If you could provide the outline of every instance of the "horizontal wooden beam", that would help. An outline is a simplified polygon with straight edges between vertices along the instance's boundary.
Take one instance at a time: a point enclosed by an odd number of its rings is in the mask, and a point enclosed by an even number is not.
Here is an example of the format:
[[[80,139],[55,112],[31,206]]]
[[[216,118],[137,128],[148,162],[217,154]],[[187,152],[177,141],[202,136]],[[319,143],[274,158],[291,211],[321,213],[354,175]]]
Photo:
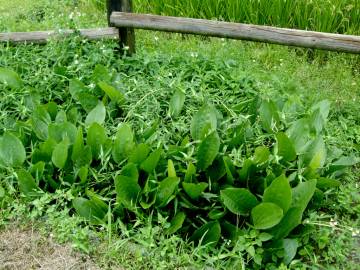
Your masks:
[[[110,38],[119,39],[119,34],[118,29],[114,27],[106,27],[108,28],[81,29],[77,31],[71,30],[47,31],[25,32],[10,32],[0,33],[0,42],[20,43],[23,42],[32,43],[36,43],[40,44],[45,43],[50,39],[64,36],[68,36],[77,32],[82,36],[90,40],[93,40],[106,38]]]
[[[360,54],[360,36],[343,35],[309,31],[255,25],[215,21],[211,20],[196,19],[177,17],[160,16],[156,15],[141,14],[118,12],[113,12],[110,18],[110,22],[117,27],[124,27],[144,29],[171,32],[185,33],[192,34],[244,40],[262,42],[285,45],[326,50]]]

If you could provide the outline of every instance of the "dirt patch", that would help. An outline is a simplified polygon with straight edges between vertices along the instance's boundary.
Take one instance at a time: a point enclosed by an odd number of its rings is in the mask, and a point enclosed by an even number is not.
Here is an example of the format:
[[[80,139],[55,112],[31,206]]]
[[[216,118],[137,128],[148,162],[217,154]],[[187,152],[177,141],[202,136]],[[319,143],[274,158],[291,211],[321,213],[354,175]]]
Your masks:
[[[0,231],[0,270],[28,270],[32,269],[53,270],[53,269],[64,270],[76,269],[77,270],[96,270],[101,269],[87,256],[73,251],[70,245],[61,245],[54,242],[52,238],[46,238],[35,232],[30,229],[7,228],[7,229]]]

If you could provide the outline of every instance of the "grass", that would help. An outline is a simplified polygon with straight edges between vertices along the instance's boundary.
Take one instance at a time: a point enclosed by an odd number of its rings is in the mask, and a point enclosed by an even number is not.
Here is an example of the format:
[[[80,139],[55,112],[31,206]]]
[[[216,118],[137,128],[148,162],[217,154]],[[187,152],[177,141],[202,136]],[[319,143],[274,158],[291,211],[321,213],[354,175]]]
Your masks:
[[[360,34],[360,10],[359,1],[355,0],[316,0],[312,1],[304,0],[295,1],[279,0],[270,1],[264,0],[244,0],[240,1],[234,0],[223,1],[215,0],[194,0],[190,1],[170,0],[161,0],[157,1],[145,0],[134,0],[134,7],[137,12],[161,14],[166,15],[211,19],[216,18],[221,20],[282,27],[311,30],[325,32],[356,34]]]
[[[91,83],[92,71],[96,64],[103,64],[111,70],[116,70],[121,76],[121,88],[128,93],[129,105],[127,118],[140,132],[165,113],[165,103],[174,88],[186,89],[190,101],[187,110],[190,115],[203,100],[229,102],[221,95],[230,87],[236,88],[250,83],[265,96],[280,95],[296,95],[308,104],[327,97],[333,104],[327,130],[327,141],[346,152],[359,153],[360,137],[360,109],[358,105],[360,97],[360,66],[359,57],[333,53],[323,53],[312,56],[305,50],[290,50],[283,47],[217,39],[205,40],[138,31],[138,53],[131,58],[119,59],[113,55],[114,41],[84,42],[77,38],[67,40],[63,42],[52,42],[44,46],[20,46],[1,45],[0,66],[10,67],[18,72],[29,86],[23,91],[0,91],[0,130],[6,130],[14,118],[27,119],[30,112],[26,106],[28,93],[38,91],[43,102],[50,100],[64,101],[61,106],[65,108],[70,105],[67,96],[69,78],[80,78],[87,84]],[[245,251],[233,252],[224,247],[215,254],[201,247],[192,246],[176,236],[166,238],[162,232],[167,223],[160,220],[157,226],[151,225],[150,219],[139,220],[136,226],[131,228],[119,221],[113,221],[107,226],[91,226],[67,208],[74,194],[63,192],[50,194],[27,205],[14,189],[10,189],[11,196],[1,202],[0,221],[2,226],[9,226],[13,221],[34,222],[35,227],[46,234],[51,230],[59,242],[70,241],[74,247],[92,255],[103,269],[118,265],[131,269],[150,269],[201,268],[227,269],[231,266],[245,269],[248,258]],[[327,193],[328,203],[324,211],[306,213],[310,231],[301,246],[300,254],[292,264],[290,269],[304,269],[311,267],[322,269],[356,269],[359,260],[357,251],[360,207],[360,199],[358,191],[359,167],[347,174],[340,189]],[[11,21],[1,24],[4,29],[28,29],[54,27],[64,28],[69,26],[67,20],[60,21],[62,16],[54,14],[50,18],[30,26],[26,24],[34,10],[30,8],[21,11],[25,19],[21,24]],[[175,127],[164,118],[156,139],[160,141],[176,140],[178,129],[186,129],[188,119],[184,117],[178,120]],[[105,19],[94,19],[90,16],[85,16],[76,21],[76,28],[85,25],[89,19],[93,25],[102,25]],[[51,8],[49,0],[45,12],[51,14],[52,9],[63,9],[69,14],[74,6],[72,1],[67,2],[64,8],[57,5]],[[0,177],[2,185],[14,177],[1,170]],[[101,180],[111,177],[111,172],[107,171],[98,175]],[[93,5],[83,5],[80,12],[86,14],[86,10],[92,11]],[[248,237],[246,244],[252,246],[256,239]],[[120,119],[106,124],[114,128]],[[26,4],[33,8],[31,1]],[[14,2],[4,1],[9,5]]]

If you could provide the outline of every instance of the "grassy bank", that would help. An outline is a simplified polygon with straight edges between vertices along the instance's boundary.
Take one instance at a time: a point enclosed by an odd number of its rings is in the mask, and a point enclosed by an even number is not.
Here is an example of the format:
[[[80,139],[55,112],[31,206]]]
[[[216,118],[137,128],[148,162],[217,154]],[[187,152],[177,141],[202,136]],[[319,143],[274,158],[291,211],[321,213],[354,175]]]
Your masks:
[[[292,117],[301,117],[310,113],[312,104],[324,99],[331,103],[329,115],[321,133],[329,150],[328,157],[359,154],[360,134],[360,109],[358,105],[360,97],[359,57],[327,52],[320,57],[309,56],[307,50],[290,50],[284,47],[218,39],[184,38],[180,36],[138,31],[138,53],[131,58],[118,58],[112,53],[116,43],[112,41],[87,42],[76,38],[51,42],[44,46],[0,45],[0,67],[10,68],[19,74],[25,86],[13,90],[0,84],[0,135],[10,131],[18,136],[26,146],[26,162],[21,166],[31,171],[45,193],[31,201],[18,185],[17,168],[0,167],[0,227],[30,223],[45,235],[51,232],[57,241],[71,243],[75,248],[91,255],[101,269],[113,269],[119,266],[128,269],[234,269],[265,268],[265,264],[260,264],[268,236],[249,226],[252,221],[243,216],[241,227],[243,232],[235,248],[222,239],[214,250],[185,240],[186,230],[170,235],[166,234],[171,220],[165,215],[177,207],[183,207],[185,192],[179,187],[183,196],[175,199],[171,207],[145,209],[119,218],[113,178],[122,171],[123,164],[116,164],[109,153],[103,153],[101,158],[91,163],[86,183],[67,182],[74,174],[73,168],[61,167],[58,161],[47,161],[43,174],[50,177],[38,177],[32,154],[43,143],[34,130],[34,110],[52,101],[57,103],[57,116],[52,112],[53,123],[71,122],[86,133],[88,113],[83,107],[84,103],[70,91],[69,84],[72,79],[81,80],[89,92],[95,89],[94,68],[100,64],[106,69],[101,75],[105,80],[112,73],[116,81],[110,81],[127,97],[120,110],[101,92],[102,102],[106,103],[106,117],[102,124],[110,138],[114,136],[117,125],[125,122],[131,125],[138,141],[150,123],[158,123],[155,133],[145,141],[153,149],[164,146],[166,157],[172,157],[178,176],[184,176],[184,161],[196,161],[193,147],[197,142],[186,143],[185,156],[171,154],[189,131],[190,120],[204,102],[214,103],[224,116],[219,134],[224,138],[232,125],[247,118],[246,107],[238,106],[239,101],[248,101],[254,94],[263,99],[270,98],[283,108],[283,100],[288,99],[291,106],[281,111],[281,119],[292,122]],[[268,269],[308,269],[356,269],[359,261],[358,254],[360,199],[358,191],[359,167],[353,167],[337,179],[341,182],[341,187],[328,189],[322,194],[321,208],[313,202],[319,201],[319,197],[314,198],[312,205],[305,212],[300,226],[290,236],[298,240],[297,252],[289,267],[273,261],[267,265]],[[75,197],[88,197],[89,190],[97,193],[99,200],[109,205],[105,220],[97,224],[80,215],[73,203]],[[255,121],[253,130],[257,135],[229,154],[240,169],[245,158],[253,154],[254,145],[271,145],[275,143],[272,135],[263,133],[260,121]],[[102,13],[91,22],[93,6],[83,2],[78,11],[81,15],[72,20],[76,27],[89,22],[94,25],[106,24]],[[186,93],[185,104],[179,117],[170,118],[168,109],[171,97],[177,89]],[[64,15],[53,14],[45,20],[36,22],[35,27],[68,27],[68,20],[60,20]],[[29,27],[34,9],[22,10],[25,24],[3,21],[6,29]],[[196,216],[191,215],[184,223],[189,231],[194,229],[191,220],[198,227],[208,220],[205,211],[199,211]],[[76,6],[73,1],[67,1],[65,5],[47,6],[44,14],[52,14],[52,8],[63,11],[68,17]],[[210,200],[215,201],[218,195],[209,192],[195,204],[202,207]],[[154,174],[153,182],[169,173],[167,169]],[[45,182],[53,177],[58,183],[55,190]],[[166,167],[167,160],[162,159],[161,167]],[[282,258],[281,251],[273,260]],[[221,154],[231,152],[225,148]],[[79,111],[74,117],[74,108]],[[223,207],[217,203],[217,210]]]

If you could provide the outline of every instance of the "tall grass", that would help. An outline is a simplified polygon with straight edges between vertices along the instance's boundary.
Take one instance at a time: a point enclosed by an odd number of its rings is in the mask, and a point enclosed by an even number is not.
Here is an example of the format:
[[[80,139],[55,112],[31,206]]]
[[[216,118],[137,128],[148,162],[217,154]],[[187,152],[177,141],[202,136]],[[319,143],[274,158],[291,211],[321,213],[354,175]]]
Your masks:
[[[360,34],[360,0],[133,0],[136,12],[149,13],[176,16],[180,16],[198,18],[218,19],[228,21],[293,28],[327,32],[353,34]]]

